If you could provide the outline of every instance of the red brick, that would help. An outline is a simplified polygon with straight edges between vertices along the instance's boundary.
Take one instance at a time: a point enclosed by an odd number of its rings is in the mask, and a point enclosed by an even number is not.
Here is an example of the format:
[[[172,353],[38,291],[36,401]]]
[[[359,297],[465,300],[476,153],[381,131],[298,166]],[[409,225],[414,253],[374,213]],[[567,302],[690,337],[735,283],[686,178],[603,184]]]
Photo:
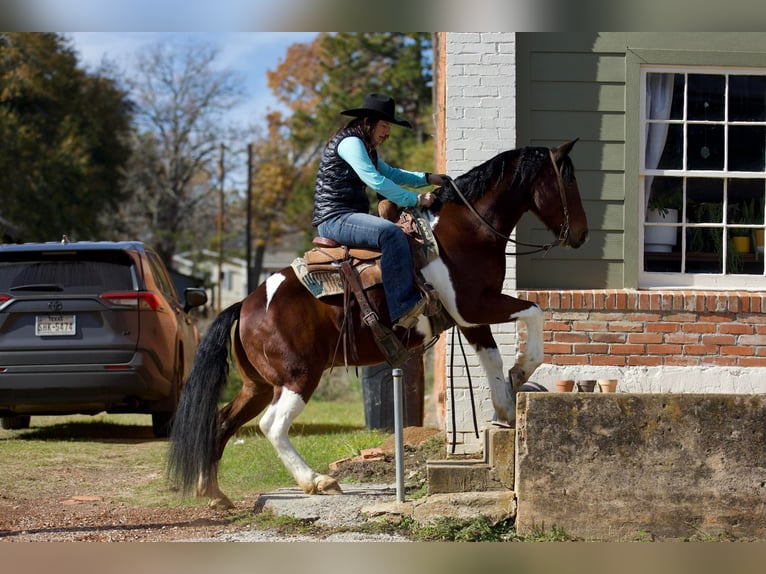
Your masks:
[[[627,340],[628,343],[641,344],[653,343],[654,344],[662,343],[664,338],[662,334],[658,333],[632,333],[628,335]]]
[[[694,323],[692,324],[684,324],[682,327],[682,331],[686,333],[716,333],[716,325],[709,323]]]
[[[610,354],[629,355],[633,355],[642,354],[646,351],[644,345],[626,344],[614,344],[610,346]]]
[[[598,322],[584,321],[573,321],[572,328],[576,331],[602,331],[602,332],[607,330],[608,323],[599,321]]]
[[[741,359],[734,357],[723,357],[716,355],[713,356],[701,357],[701,365],[709,365],[723,367],[727,367],[736,366]]]
[[[603,366],[625,366],[626,362],[626,356],[602,355],[595,355],[590,358],[590,364],[594,365]]]
[[[637,355],[635,356],[627,356],[627,362],[628,366],[661,366],[663,363],[663,359],[661,356],[643,355]]]
[[[606,344],[574,344],[574,352],[578,354],[608,354],[610,347]]]
[[[704,334],[701,338],[701,343],[707,345],[735,345],[737,341],[733,335],[726,335]]]
[[[647,345],[646,352],[653,355],[674,355],[681,354],[683,348],[681,345],[661,344],[656,345]]]
[[[682,328],[680,324],[672,323],[648,323],[646,326],[646,332],[652,332],[671,333],[678,332]],[[686,326],[684,324],[684,329]]]
[[[604,343],[622,343],[626,342],[626,335],[619,333],[594,333],[591,335],[591,339],[593,342]]]
[[[689,344],[699,344],[701,338],[699,334],[691,334],[671,333],[666,335],[665,336],[665,342],[671,344],[680,344],[684,345]]]
[[[719,348],[717,346],[709,345],[688,345],[683,348],[686,355],[718,355]]]
[[[587,342],[590,340],[587,334],[578,332],[569,332],[559,331],[552,334],[552,338],[555,342],[568,343],[582,343]]]
[[[572,344],[556,343],[544,343],[544,352],[552,354],[568,354],[572,352]]]
[[[729,323],[727,324],[723,324],[719,326],[718,331],[722,334],[752,334],[754,330],[754,327],[748,325],[744,325],[740,323]],[[766,334],[766,329],[764,331]]]
[[[747,346],[721,346],[720,351],[721,355],[753,356],[754,354],[754,348]]]
[[[566,365],[584,365],[588,364],[588,357],[584,356],[566,355],[557,355],[552,357],[550,362],[553,364]]]
[[[761,357],[757,358],[753,357],[741,357],[737,360],[739,365],[745,367],[766,367],[766,357]]]
[[[638,322],[615,321],[608,324],[608,330],[611,332],[643,332],[645,328],[645,324]]]

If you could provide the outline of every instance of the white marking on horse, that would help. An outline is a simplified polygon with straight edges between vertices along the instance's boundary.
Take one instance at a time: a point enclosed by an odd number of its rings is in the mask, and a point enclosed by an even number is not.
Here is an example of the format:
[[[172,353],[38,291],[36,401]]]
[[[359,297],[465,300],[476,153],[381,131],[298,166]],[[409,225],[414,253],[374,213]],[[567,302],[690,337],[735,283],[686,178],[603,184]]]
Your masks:
[[[281,461],[301,487],[312,484],[315,474],[296,450],[288,437],[288,432],[292,423],[304,409],[306,405],[300,395],[283,387],[279,400],[275,403],[270,405],[259,422],[259,427],[275,449]]]
[[[439,299],[447,312],[460,326],[476,326],[477,324],[467,322],[461,315],[457,307],[456,294],[452,281],[451,282],[449,271],[441,258],[437,259],[427,264],[422,270],[423,277],[429,284],[433,285],[439,295]]]
[[[275,273],[267,278],[266,283],[266,290],[267,294],[266,303],[266,309],[268,310],[270,304],[278,288],[285,279],[286,279],[284,275],[280,273]]]
[[[524,372],[524,383],[542,362],[544,357],[543,337],[544,321],[544,313],[538,305],[533,305],[528,308],[511,315],[510,319],[523,321],[526,326],[527,335],[526,352],[518,355],[516,364],[522,368]]]
[[[509,423],[515,420],[515,405],[513,399],[513,392],[511,384],[505,380],[505,375],[503,369],[503,361],[499,350],[496,348],[476,348],[476,352],[481,365],[487,377],[490,389],[493,406],[495,411],[499,418]]]

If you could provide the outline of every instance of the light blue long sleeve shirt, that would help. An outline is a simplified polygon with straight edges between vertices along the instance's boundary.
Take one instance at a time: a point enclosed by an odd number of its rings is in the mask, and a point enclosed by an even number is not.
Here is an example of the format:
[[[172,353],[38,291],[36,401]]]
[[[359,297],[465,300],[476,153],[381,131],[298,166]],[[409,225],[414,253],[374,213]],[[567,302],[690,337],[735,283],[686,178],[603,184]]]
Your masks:
[[[378,168],[373,164],[361,139],[354,136],[343,138],[337,149],[338,155],[350,165],[367,187],[387,198],[400,207],[416,207],[419,194],[403,188],[402,185],[415,188],[419,188],[428,185],[425,172],[415,172],[393,167],[378,157]]]

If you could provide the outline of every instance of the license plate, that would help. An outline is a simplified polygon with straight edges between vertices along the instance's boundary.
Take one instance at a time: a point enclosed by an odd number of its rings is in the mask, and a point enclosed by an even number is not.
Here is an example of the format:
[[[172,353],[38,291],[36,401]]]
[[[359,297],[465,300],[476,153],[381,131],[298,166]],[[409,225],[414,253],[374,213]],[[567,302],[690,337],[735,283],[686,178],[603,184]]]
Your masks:
[[[35,334],[38,336],[70,336],[76,334],[76,320],[75,315],[37,315],[35,325]]]

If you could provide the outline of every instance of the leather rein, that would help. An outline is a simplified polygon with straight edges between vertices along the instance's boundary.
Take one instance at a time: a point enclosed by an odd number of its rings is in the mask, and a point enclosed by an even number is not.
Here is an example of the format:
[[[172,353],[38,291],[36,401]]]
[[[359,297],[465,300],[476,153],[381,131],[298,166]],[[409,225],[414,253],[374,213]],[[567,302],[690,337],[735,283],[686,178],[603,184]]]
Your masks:
[[[506,255],[527,255],[542,252],[546,253],[555,246],[564,244],[569,237],[570,227],[570,221],[565,188],[561,172],[556,162],[551,150],[549,150],[549,155],[555,172],[563,210],[564,218],[564,223],[561,228],[559,236],[556,242],[545,244],[531,244],[518,241],[507,235],[501,233],[477,211],[471,203],[469,203],[453,179],[448,176],[449,182],[459,197],[472,213],[493,233],[504,240],[509,241],[519,246],[529,247],[533,247],[533,250],[522,252],[506,253]]]

